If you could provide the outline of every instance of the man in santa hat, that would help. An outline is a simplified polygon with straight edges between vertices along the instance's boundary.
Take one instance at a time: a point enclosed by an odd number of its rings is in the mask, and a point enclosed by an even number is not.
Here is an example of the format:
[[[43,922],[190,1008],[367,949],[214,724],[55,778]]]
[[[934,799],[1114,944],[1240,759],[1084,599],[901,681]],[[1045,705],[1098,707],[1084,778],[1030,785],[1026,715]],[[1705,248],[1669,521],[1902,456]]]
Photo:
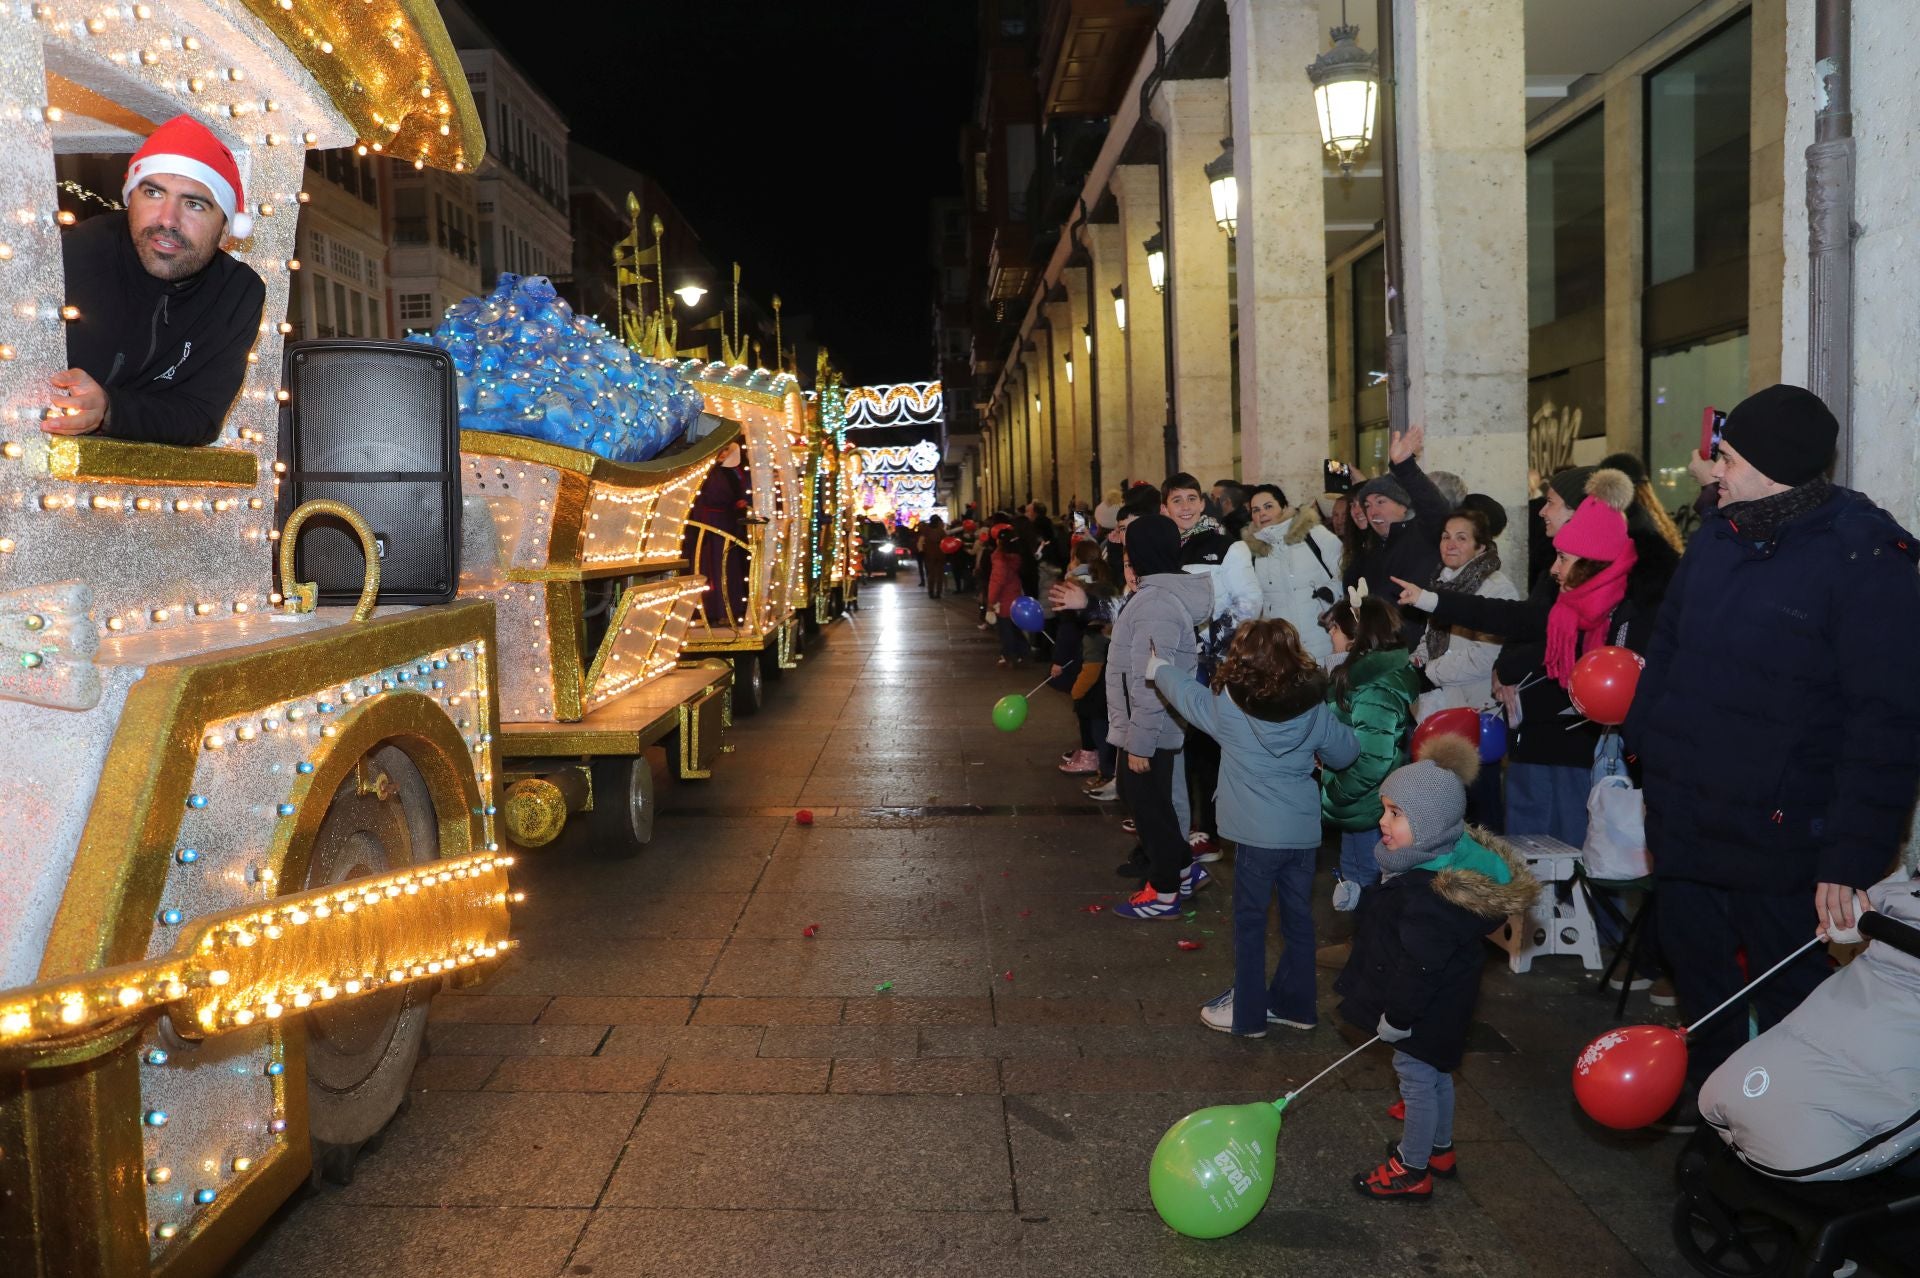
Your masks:
[[[67,410],[42,422],[44,432],[63,435],[97,433],[121,440],[200,446],[214,441],[244,379],[248,354],[258,336],[265,288],[258,273],[220,249],[225,240],[246,238],[252,230],[239,166],[232,152],[200,123],[182,114],[156,129],[130,162],[122,189],[127,211],[103,214],[72,227],[63,236],[66,302],[79,312],[66,328],[69,368],[51,375],[52,405]]]

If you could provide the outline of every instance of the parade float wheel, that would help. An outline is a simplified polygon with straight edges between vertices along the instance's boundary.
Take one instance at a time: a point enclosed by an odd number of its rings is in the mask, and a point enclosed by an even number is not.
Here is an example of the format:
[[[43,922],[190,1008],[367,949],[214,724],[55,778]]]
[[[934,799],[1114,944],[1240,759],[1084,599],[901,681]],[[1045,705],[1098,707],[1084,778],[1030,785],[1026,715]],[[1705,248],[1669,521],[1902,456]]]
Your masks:
[[[780,679],[783,674],[780,655],[785,633],[784,626],[761,651],[758,660],[765,679],[776,681]]]
[[[632,756],[605,756],[593,759],[591,827],[594,849],[603,857],[626,858],[637,855],[652,840],[657,807],[654,772],[645,752]]]
[[[1685,1192],[1676,1201],[1671,1232],[1679,1253],[1695,1271],[1716,1278],[1784,1278],[1794,1267],[1799,1252],[1799,1241],[1790,1226],[1764,1211],[1731,1209],[1716,1198],[1704,1204]]]
[[[387,1124],[405,1105],[410,1077],[423,1051],[431,986],[415,983],[306,1013],[307,1103],[315,1183],[349,1184],[358,1155],[375,1150]],[[313,841],[305,889],[319,888],[434,860],[439,853],[435,808],[424,777],[403,749],[387,745],[375,747],[359,760],[333,796]]]
[[[762,706],[764,697],[763,672],[763,655],[759,653],[747,653],[734,657],[734,676],[732,682],[732,712],[736,718],[754,713]]]

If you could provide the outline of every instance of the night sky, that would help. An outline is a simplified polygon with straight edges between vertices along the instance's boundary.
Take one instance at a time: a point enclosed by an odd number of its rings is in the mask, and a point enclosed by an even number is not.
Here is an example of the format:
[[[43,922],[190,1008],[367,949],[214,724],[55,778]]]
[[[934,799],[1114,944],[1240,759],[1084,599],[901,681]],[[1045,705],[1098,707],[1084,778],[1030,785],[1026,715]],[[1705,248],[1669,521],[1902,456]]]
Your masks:
[[[653,0],[621,7],[466,0],[467,6],[498,38],[500,48],[564,112],[575,140],[656,177],[692,223],[716,268],[739,259],[746,289],[763,300],[778,291],[789,314],[813,312],[817,332],[853,385],[932,379],[929,201],[960,193],[959,131],[970,113],[975,57],[975,6],[967,0],[835,0],[808,6],[785,0]],[[770,177],[783,169],[791,175],[779,186]]]

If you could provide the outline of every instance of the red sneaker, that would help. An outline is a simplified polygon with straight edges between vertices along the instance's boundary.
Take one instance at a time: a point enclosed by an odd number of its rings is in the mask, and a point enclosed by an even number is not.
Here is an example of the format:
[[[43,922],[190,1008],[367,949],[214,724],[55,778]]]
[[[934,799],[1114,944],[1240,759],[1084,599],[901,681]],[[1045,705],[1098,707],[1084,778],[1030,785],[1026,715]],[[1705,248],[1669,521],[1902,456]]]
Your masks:
[[[1403,1099],[1392,1103],[1387,1111],[1388,1117],[1395,1121],[1404,1122],[1406,1117],[1406,1107]]]
[[[1431,1202],[1433,1180],[1426,1169],[1408,1169],[1395,1155],[1386,1162],[1369,1173],[1355,1175],[1352,1183],[1363,1196],[1380,1201]]]
[[[1452,1179],[1458,1175],[1456,1147],[1450,1144],[1443,1148],[1436,1148],[1430,1153],[1427,1171],[1436,1176]],[[1401,1154],[1398,1140],[1389,1142],[1386,1151],[1389,1159],[1399,1159]]]

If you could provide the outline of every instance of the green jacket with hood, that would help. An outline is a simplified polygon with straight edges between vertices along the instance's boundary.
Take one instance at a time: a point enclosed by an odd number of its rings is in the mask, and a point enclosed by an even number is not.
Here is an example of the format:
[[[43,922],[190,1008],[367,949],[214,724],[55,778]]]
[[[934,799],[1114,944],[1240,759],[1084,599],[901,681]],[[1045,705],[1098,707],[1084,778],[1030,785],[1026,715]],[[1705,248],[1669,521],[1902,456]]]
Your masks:
[[[1351,665],[1345,705],[1336,695],[1328,699],[1337,719],[1351,728],[1359,745],[1359,757],[1346,769],[1323,769],[1321,783],[1322,815],[1327,822],[1342,832],[1360,831],[1378,824],[1382,811],[1378,788],[1393,770],[1408,760],[1407,746],[1414,723],[1413,708],[1419,692],[1418,678],[1406,649],[1394,648],[1367,653]]]

